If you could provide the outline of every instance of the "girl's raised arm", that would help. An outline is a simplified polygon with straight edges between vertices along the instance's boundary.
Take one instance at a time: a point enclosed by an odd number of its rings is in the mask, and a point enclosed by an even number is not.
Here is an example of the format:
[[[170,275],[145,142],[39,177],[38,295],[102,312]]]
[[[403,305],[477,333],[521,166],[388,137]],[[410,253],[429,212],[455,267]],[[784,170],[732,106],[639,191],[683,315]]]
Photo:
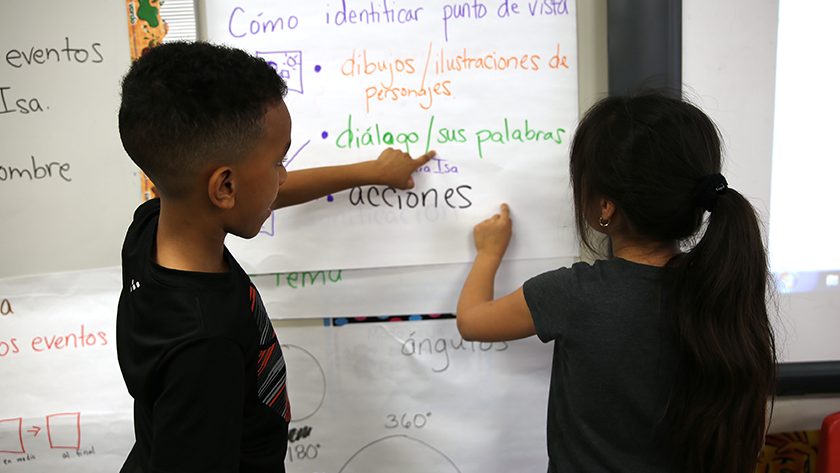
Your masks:
[[[501,212],[477,225],[474,230],[474,236],[477,252],[474,263],[462,289],[457,308],[457,325],[460,333],[465,340],[484,341],[488,342],[512,340],[527,337],[535,334],[535,327],[521,287],[512,293],[494,301],[494,284],[495,276],[510,241],[512,230],[512,222],[509,216],[509,207],[502,203]]]

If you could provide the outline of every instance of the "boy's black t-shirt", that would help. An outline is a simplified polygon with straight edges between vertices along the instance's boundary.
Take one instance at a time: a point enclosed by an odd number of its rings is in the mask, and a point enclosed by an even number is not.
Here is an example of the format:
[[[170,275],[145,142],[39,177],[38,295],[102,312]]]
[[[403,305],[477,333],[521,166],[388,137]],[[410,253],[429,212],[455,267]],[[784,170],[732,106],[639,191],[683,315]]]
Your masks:
[[[123,286],[117,314],[117,347],[120,366],[128,390],[134,399],[135,444],[122,468],[122,472],[198,471],[283,472],[290,414],[286,390],[286,368],[280,347],[258,292],[231,254],[225,250],[225,257],[231,269],[228,273],[201,273],[170,270],[154,263],[151,256],[156,235],[160,204],[157,198],[141,205],[136,211],[123,246]]]

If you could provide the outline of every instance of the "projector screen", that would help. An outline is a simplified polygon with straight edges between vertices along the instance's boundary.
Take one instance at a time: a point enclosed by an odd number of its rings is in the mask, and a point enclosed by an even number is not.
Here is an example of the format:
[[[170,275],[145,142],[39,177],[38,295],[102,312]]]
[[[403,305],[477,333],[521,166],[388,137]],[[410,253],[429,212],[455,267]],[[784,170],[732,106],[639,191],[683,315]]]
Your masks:
[[[770,227],[769,240],[772,270],[778,279],[783,311],[789,309],[794,330],[789,345],[790,361],[817,361],[840,360],[840,349],[836,343],[840,330],[840,252],[837,248],[836,235],[840,234],[840,223],[834,214],[833,205],[837,196],[837,179],[840,174],[840,164],[835,135],[839,121],[836,112],[840,103],[834,88],[838,67],[831,54],[840,46],[833,20],[840,12],[840,5],[826,0],[780,0],[779,5],[779,24],[776,63],[776,89],[773,125],[773,159],[770,198]]]
[[[832,22],[840,12],[840,4],[823,0],[781,0],[777,50],[770,225],[770,249],[772,253],[772,269],[779,277],[782,290],[792,293],[826,291],[840,296],[840,253],[836,246],[836,236],[840,230],[840,221],[833,216],[832,205],[837,195],[837,180],[840,173],[840,164],[835,135],[839,121],[836,112],[840,100],[835,91],[838,66],[831,56],[840,43]]]
[[[782,0],[778,3],[759,0],[738,2],[686,0],[683,4],[683,78],[686,96],[706,111],[720,127],[725,144],[726,162],[724,172],[731,186],[750,198],[766,225],[771,268],[779,284],[774,319],[781,362],[840,361],[840,313],[840,252],[834,243],[840,227],[832,209],[840,167],[833,139],[838,99],[831,84],[838,68],[831,56],[839,43],[831,23],[840,9],[837,4],[823,0]]]
[[[779,11],[769,231],[770,266],[779,283],[781,309],[789,312],[794,331],[788,344],[791,361],[817,361],[840,360],[837,338],[840,332],[840,253],[836,244],[840,225],[832,208],[837,196],[837,180],[840,175],[840,164],[835,135],[838,122],[836,112],[840,103],[835,87],[838,67],[832,56],[840,44],[833,22],[840,12],[840,5],[826,0],[780,0]]]

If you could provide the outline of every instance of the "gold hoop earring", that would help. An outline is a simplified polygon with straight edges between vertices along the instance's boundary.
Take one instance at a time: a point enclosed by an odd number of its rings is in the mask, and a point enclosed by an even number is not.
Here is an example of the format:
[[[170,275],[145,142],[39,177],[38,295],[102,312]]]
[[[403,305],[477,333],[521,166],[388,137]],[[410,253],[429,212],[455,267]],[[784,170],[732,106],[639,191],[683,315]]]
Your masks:
[[[599,225],[602,227],[608,227],[610,223],[610,219],[605,222],[602,217],[599,217]]]

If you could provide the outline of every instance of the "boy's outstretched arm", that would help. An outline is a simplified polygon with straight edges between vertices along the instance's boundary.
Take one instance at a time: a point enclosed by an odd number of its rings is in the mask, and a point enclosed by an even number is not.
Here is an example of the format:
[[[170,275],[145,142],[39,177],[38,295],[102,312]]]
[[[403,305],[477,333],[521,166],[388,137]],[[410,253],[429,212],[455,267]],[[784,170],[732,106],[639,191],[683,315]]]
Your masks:
[[[399,189],[407,189],[415,187],[412,175],[418,168],[432,159],[436,154],[434,150],[414,160],[408,154],[396,149],[388,148],[375,160],[346,165],[320,167],[289,172],[286,182],[279,187],[277,197],[270,208],[275,209],[300,204],[354,187],[365,185],[385,185]]]
[[[525,300],[522,287],[507,296],[494,300],[494,284],[495,276],[509,243],[512,232],[512,223],[509,217],[509,207],[503,203],[499,213],[475,226],[474,233],[477,255],[463,287],[458,301],[456,318],[459,332],[465,340],[493,342],[512,340],[530,336],[536,333],[530,311]]]

